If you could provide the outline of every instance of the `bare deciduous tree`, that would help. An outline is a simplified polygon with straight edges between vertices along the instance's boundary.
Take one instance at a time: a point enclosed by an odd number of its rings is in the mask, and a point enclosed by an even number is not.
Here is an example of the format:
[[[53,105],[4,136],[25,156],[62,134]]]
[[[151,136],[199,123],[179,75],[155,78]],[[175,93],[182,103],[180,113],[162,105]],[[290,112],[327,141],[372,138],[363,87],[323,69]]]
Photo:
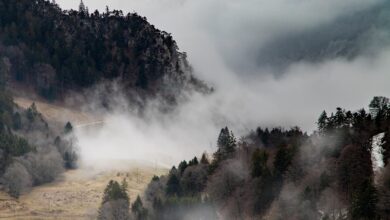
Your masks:
[[[5,173],[2,178],[2,181],[7,189],[11,196],[18,198],[20,194],[27,191],[31,188],[32,184],[31,176],[30,175],[24,166],[18,162],[13,162],[7,169]]]

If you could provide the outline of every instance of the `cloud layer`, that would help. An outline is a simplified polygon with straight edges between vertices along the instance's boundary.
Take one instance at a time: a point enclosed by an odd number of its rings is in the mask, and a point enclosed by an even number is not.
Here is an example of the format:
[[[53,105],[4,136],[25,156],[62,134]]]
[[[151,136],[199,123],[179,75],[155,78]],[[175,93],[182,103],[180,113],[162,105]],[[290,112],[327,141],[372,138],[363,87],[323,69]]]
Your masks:
[[[167,162],[172,164],[183,158],[188,158],[205,150],[212,151],[209,145],[214,146],[220,128],[227,125],[239,136],[258,126],[281,126],[288,127],[297,125],[310,132],[316,127],[315,122],[322,110],[332,111],[339,106],[354,110],[365,107],[373,96],[378,95],[390,96],[389,76],[390,62],[390,51],[380,37],[371,38],[382,48],[371,53],[362,53],[351,59],[336,57],[315,62],[305,61],[292,62],[276,77],[272,69],[260,68],[258,61],[258,55],[269,43],[279,38],[285,38],[326,26],[332,31],[330,24],[338,19],[351,14],[367,10],[383,2],[379,0],[366,1],[362,0],[329,1],[285,0],[268,1],[264,0],[142,0],[122,1],[84,0],[91,10],[96,8],[102,11],[107,4],[112,9],[121,9],[125,12],[136,12],[144,16],[158,28],[172,33],[181,50],[188,53],[189,62],[193,65],[197,76],[215,87],[216,92],[209,96],[194,95],[189,102],[182,103],[173,115],[163,115],[152,110],[146,115],[147,120],[141,119],[131,114],[121,112],[107,116],[109,122],[99,132],[89,135],[81,132],[79,137],[83,155],[93,158],[146,158],[152,155],[163,156]],[[78,1],[56,0],[64,8],[77,7]],[[382,30],[377,30],[372,36],[381,36]]]

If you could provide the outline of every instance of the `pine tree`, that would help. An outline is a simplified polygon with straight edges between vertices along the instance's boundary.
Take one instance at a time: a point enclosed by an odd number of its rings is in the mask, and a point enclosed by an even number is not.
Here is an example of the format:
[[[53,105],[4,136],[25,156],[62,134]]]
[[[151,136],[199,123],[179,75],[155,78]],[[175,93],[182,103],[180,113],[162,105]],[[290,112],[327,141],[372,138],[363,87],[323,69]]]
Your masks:
[[[194,157],[190,162],[189,160],[188,166],[194,166],[199,164],[197,157]]]
[[[181,162],[178,167],[180,174],[181,176],[185,170],[188,166],[187,162],[185,160]]]
[[[336,126],[339,128],[344,126],[345,124],[345,114],[344,110],[342,110],[339,106],[336,111],[336,113],[334,117],[334,121]]]
[[[83,2],[83,0],[81,0],[79,6],[79,13],[86,13],[86,8]]]
[[[116,181],[110,180],[104,192],[103,199],[103,204],[110,201],[115,200],[123,199],[124,200],[129,201],[129,198],[125,188],[124,188]]]
[[[323,111],[320,116],[317,123],[319,131],[321,132],[325,131],[325,130],[327,126],[328,117],[326,111]]]
[[[236,140],[233,133],[226,127],[222,129],[221,130],[221,131],[218,138],[217,145],[218,149],[214,156],[215,156],[215,158],[218,162],[232,157],[234,155],[236,148]]]
[[[137,198],[133,204],[132,205],[131,209],[134,216],[136,220],[146,220],[148,215],[148,211],[144,207],[141,199],[140,196],[137,196]]]
[[[206,153],[203,153],[201,158],[200,163],[203,164],[208,165],[209,163],[208,157]]]
[[[125,219],[130,219],[129,212],[129,197],[125,188],[124,187],[126,183],[122,182],[122,186],[116,181],[111,180],[105,189],[101,206],[99,210],[98,220]]]
[[[108,6],[106,6],[104,16],[107,17],[110,15],[110,11]]]
[[[73,127],[71,123],[69,122],[67,122],[64,128],[65,135],[66,134],[67,134],[73,131]]]
[[[170,174],[169,178],[166,185],[166,190],[165,190],[167,195],[169,196],[180,195],[181,190],[180,183],[178,176],[175,174]]]
[[[256,150],[252,155],[251,168],[251,173],[252,177],[257,177],[268,176],[270,173],[267,166],[268,156],[267,152],[263,150],[257,149]]]

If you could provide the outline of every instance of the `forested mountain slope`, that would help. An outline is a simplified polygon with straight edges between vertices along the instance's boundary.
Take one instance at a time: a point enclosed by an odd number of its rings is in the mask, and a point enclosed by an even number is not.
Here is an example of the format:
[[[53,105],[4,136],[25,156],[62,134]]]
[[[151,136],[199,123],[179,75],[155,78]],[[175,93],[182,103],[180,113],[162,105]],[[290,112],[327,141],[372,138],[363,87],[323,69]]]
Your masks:
[[[178,51],[177,44],[168,33],[158,30],[144,18],[134,13],[123,15],[122,11],[111,11],[107,9],[103,14],[96,11],[90,14],[84,5],[80,5],[80,11],[62,11],[57,5],[44,0],[33,1],[29,0],[0,0],[0,70],[6,73],[8,79],[16,80],[35,87],[40,94],[49,99],[53,99],[64,94],[69,90],[89,87],[106,79],[111,80],[117,79],[126,91],[138,94],[154,96],[159,93],[166,98],[175,97],[183,88],[204,89],[204,85],[191,75],[191,69],[186,59],[186,54]]]
[[[390,106],[389,99],[382,97],[375,97],[370,104],[370,111],[361,110],[354,112],[339,108],[329,116],[324,111],[320,116],[318,122],[318,130],[309,136],[296,127],[288,130],[279,128],[269,129],[259,128],[237,141],[232,132],[226,127],[221,130],[217,143],[218,150],[210,158],[205,153],[200,159],[196,157],[188,162],[184,161],[171,169],[168,175],[153,178],[143,196],[144,206],[136,210],[134,214],[147,216],[152,219],[311,219],[389,219],[390,169],[388,165],[390,148]],[[373,167],[372,148],[376,144],[381,145],[383,157],[380,162],[384,167]],[[373,144],[373,137],[377,138],[380,133],[382,138]],[[141,211],[146,208],[149,212]]]

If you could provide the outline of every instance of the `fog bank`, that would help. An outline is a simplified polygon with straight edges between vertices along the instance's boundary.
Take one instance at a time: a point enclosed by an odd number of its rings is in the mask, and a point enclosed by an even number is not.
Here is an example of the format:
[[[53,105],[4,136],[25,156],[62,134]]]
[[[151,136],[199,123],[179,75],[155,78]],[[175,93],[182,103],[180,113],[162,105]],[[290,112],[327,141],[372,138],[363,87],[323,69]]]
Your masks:
[[[158,113],[152,107],[144,120],[128,112],[118,111],[107,115],[106,124],[91,136],[80,131],[79,137],[82,154],[89,159],[98,158],[118,158],[122,159],[151,158],[173,164],[182,159],[187,159],[204,151],[214,151],[218,133],[221,127],[229,126],[238,137],[259,126],[265,127],[278,126],[289,127],[297,125],[309,133],[316,127],[315,123],[322,110],[332,111],[339,106],[349,109],[356,110],[367,105],[372,97],[377,95],[390,96],[390,88],[388,84],[390,79],[389,70],[390,51],[381,36],[388,36],[386,30],[370,30],[367,42],[381,46],[368,53],[360,53],[352,58],[338,56],[313,62],[306,60],[293,61],[275,76],[275,70],[259,66],[258,59],[262,49],[275,39],[309,31],[327,25],[328,29],[337,18],[367,10],[384,2],[380,0],[366,1],[362,0],[328,1],[281,0],[271,1],[244,0],[239,2],[232,0],[144,0],[121,1],[85,0],[91,11],[96,8],[103,12],[106,4],[112,9],[120,9],[126,12],[136,12],[145,17],[158,28],[171,33],[182,51],[187,52],[189,61],[194,67],[195,75],[215,88],[215,93],[207,96],[193,95],[188,102],[181,103],[174,113],[167,115]],[[64,8],[76,8],[79,0],[56,0]]]

